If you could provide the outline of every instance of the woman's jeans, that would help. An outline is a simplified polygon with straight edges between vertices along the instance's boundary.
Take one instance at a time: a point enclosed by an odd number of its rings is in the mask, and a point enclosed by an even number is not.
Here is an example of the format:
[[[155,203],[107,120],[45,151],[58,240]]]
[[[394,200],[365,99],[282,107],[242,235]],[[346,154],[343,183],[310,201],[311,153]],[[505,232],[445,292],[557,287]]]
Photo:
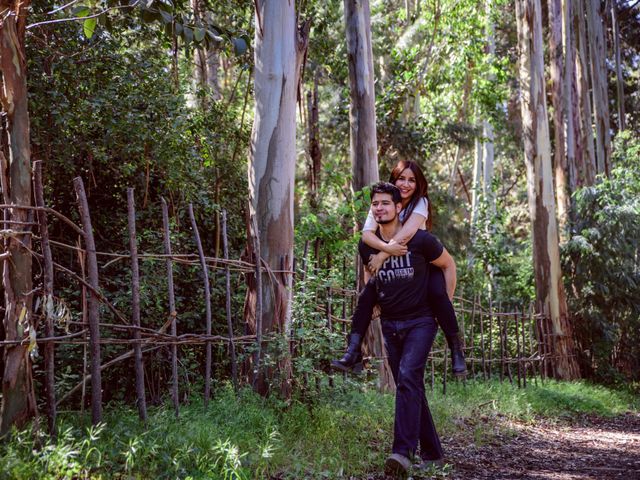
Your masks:
[[[423,460],[435,460],[443,458],[443,452],[425,397],[424,375],[427,358],[430,351],[438,328],[435,319],[431,317],[421,317],[410,320],[400,321],[381,321],[389,362],[396,385],[396,395],[393,452],[409,457],[415,453],[420,443],[420,455]]]

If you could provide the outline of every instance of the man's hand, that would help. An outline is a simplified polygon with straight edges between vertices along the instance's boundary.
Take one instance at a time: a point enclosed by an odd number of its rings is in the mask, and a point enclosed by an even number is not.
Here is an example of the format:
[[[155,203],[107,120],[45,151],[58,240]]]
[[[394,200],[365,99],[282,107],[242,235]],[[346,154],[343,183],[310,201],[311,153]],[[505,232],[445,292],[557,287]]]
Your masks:
[[[388,253],[382,251],[377,254],[370,256],[369,261],[367,268],[371,274],[371,275],[375,276],[378,272],[384,263],[390,256]]]

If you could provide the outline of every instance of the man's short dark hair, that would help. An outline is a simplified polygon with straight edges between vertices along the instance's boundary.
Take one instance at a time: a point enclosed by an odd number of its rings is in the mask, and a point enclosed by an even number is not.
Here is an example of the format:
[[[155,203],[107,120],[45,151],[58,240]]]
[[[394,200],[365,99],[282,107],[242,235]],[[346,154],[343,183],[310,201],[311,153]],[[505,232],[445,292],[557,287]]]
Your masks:
[[[381,194],[390,194],[395,205],[402,202],[401,192],[396,186],[391,183],[387,182],[379,182],[371,185],[371,198],[373,199],[374,194],[378,193]]]

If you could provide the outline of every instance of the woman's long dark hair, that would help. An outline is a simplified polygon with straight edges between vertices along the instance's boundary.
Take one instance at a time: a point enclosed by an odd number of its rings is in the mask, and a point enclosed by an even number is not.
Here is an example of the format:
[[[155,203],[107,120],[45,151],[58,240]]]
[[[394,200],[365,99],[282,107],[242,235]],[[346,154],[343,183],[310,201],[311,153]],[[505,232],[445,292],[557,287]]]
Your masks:
[[[428,184],[426,179],[419,166],[414,161],[406,160],[400,160],[395,166],[391,172],[389,182],[395,185],[398,178],[405,169],[410,169],[414,175],[416,180],[416,188],[406,207],[405,206],[406,213],[404,217],[405,221],[410,217],[415,207],[422,197],[427,198],[428,210],[428,217],[426,221],[427,229],[430,231],[432,227],[432,218],[431,203],[428,196]]]

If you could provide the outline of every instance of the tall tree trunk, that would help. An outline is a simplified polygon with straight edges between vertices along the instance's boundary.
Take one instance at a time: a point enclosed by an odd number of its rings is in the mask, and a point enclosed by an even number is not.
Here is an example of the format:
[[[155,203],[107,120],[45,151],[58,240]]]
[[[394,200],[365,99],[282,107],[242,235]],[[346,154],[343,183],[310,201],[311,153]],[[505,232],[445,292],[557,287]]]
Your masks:
[[[255,278],[249,282],[245,310],[249,330],[256,333],[257,326],[261,325],[261,334],[276,332],[286,335],[290,332],[291,308],[290,297],[291,293],[293,254],[293,207],[296,152],[296,102],[301,64],[308,37],[309,23],[298,30],[294,2],[273,2],[265,0],[256,0],[255,37],[255,109],[248,174],[250,215],[256,221],[250,222],[250,237],[258,237],[261,259],[253,259],[271,270],[261,274],[262,298],[261,319],[256,317],[258,295]],[[280,358],[278,372],[282,395],[289,396],[291,387],[290,380],[291,372],[290,357]],[[260,371],[254,385],[260,393],[266,394],[276,370]],[[253,255],[254,249],[249,242],[249,252]]]
[[[533,259],[538,303],[542,313],[550,317],[553,328],[553,350],[557,375],[563,379],[576,379],[580,374],[575,355],[572,329],[568,318],[567,305],[561,275],[558,236],[553,188],[550,143],[545,90],[541,10],[540,0],[516,0],[516,14],[520,55],[519,75],[522,93],[522,111],[529,204],[532,221],[533,247]]]
[[[606,65],[606,48],[604,34],[604,18],[600,9],[600,0],[584,0],[587,7],[586,11],[587,15],[588,35],[594,111],[594,119],[596,134],[596,159],[597,173],[609,175],[611,150],[609,109],[608,104],[608,91]]]
[[[344,0],[344,7],[350,88],[350,155],[352,167],[352,185],[355,192],[379,180],[378,168],[374,76],[370,21],[370,11],[369,0]],[[379,322],[371,322],[370,333],[365,339],[365,351],[376,352],[376,347],[382,344],[382,333]],[[379,386],[382,391],[394,389],[393,384],[389,380],[391,376],[385,361],[380,363],[379,370]],[[363,285],[364,270],[358,261],[358,284]]]
[[[471,222],[471,238],[473,243],[477,237],[478,222],[480,198],[481,198],[482,177],[483,149],[481,139],[476,137],[475,144],[475,151],[473,167],[472,188],[472,199]]]
[[[565,128],[564,121],[565,115],[563,87],[563,47],[562,0],[548,0],[549,18],[549,50],[550,54],[551,94],[553,110],[554,144],[553,166],[555,177],[555,187],[560,239],[566,239],[568,231],[568,216],[570,209],[570,197],[569,184],[567,176],[568,170],[567,158],[565,154]]]
[[[318,67],[314,72],[314,78],[313,89],[307,92],[307,104],[308,144],[308,154],[310,162],[309,169],[309,181],[310,203],[313,210],[316,211],[318,207],[318,189],[320,182],[320,174],[322,162],[322,153],[320,147],[319,120],[319,106],[318,87],[320,71]]]
[[[564,102],[566,125],[566,156],[569,193],[576,190],[576,183],[577,163],[580,163],[583,155],[582,146],[577,144],[576,137],[576,127],[578,124],[577,86],[575,74],[575,65],[576,59],[573,22],[572,19],[572,13],[573,9],[572,0],[562,0],[562,17],[563,39],[564,65]],[[569,215],[571,215],[572,210],[570,196],[569,201]]]
[[[14,424],[19,428],[36,413],[36,406],[29,352],[34,345],[30,345],[29,338],[35,338],[36,322],[32,314],[32,281],[31,238],[30,234],[17,234],[6,237],[4,248],[11,258],[3,262],[3,284],[5,295],[4,327],[6,340],[24,342],[20,344],[6,346],[4,353],[4,370],[2,380],[2,405],[0,415],[0,436],[4,436]],[[31,206],[31,157],[24,38],[25,24],[30,2],[26,0],[18,1],[2,0],[0,4],[3,12],[0,22],[0,66],[3,82],[1,99],[8,126],[9,156],[9,169],[8,182],[3,181],[4,201],[12,205]],[[28,210],[15,208],[8,211],[8,227],[16,231],[24,231],[29,220]],[[3,170],[1,174],[4,178],[6,161],[1,153]]]
[[[218,79],[219,59],[219,54],[217,49],[214,45],[202,43],[194,49],[193,66],[193,97],[192,106],[206,109],[209,97],[215,100],[220,99],[220,88]],[[194,16],[197,25],[206,25],[207,16],[206,7],[204,0],[190,0],[191,6]]]
[[[592,185],[595,181],[596,167],[596,160],[592,122],[592,115],[591,102],[589,96],[589,60],[584,8],[584,2],[589,0],[575,0],[573,16],[575,29],[577,37],[577,50],[578,54],[576,64],[578,106],[580,114],[578,145],[583,145],[582,163],[578,163],[577,171],[579,175],[578,186]]]
[[[624,79],[622,73],[620,42],[620,32],[618,18],[618,8],[616,0],[611,0],[611,13],[613,34],[612,34],[615,58],[617,95],[618,125],[619,131],[623,131],[626,129],[624,87]]]
[[[344,0],[344,5],[350,86],[350,156],[352,164],[353,186],[354,191],[359,191],[364,187],[378,181],[378,171],[374,76],[371,37],[369,0]]]

